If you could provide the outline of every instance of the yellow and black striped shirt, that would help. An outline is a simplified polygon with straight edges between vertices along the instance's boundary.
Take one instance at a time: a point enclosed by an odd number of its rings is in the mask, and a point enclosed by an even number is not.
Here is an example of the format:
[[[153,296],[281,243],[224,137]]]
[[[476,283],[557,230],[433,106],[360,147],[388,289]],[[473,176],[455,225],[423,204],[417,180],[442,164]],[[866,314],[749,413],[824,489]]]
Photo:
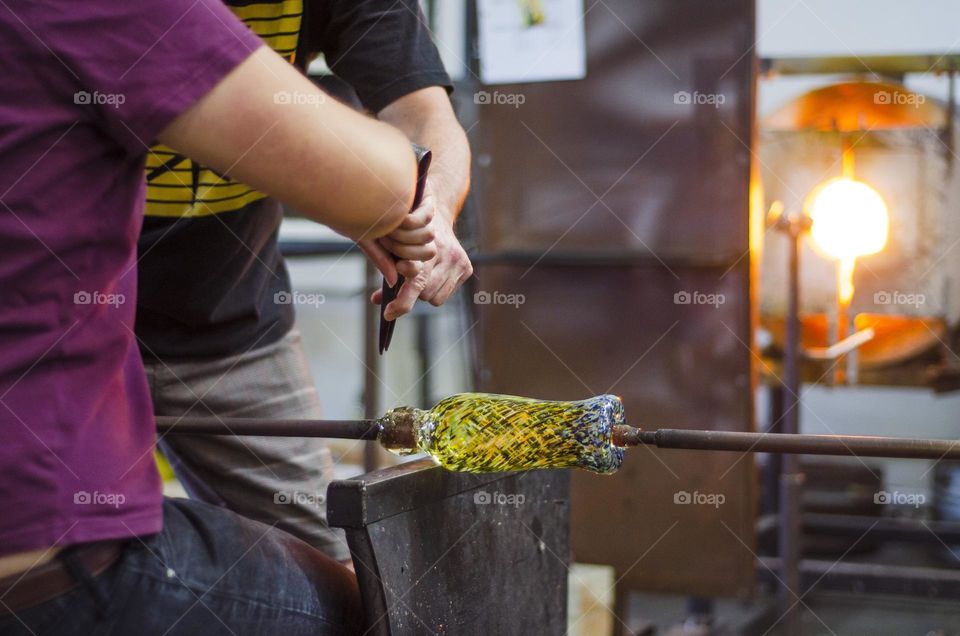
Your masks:
[[[148,216],[173,217],[193,217],[239,210],[248,204],[267,196],[244,184],[220,175],[165,146],[157,145],[150,152],[147,162],[147,200],[145,212]],[[303,16],[303,0],[276,0],[251,3],[228,2],[233,12],[271,48],[290,62],[294,63],[299,41]]]
[[[291,298],[289,278],[276,240],[283,210],[277,201],[248,186],[225,177],[164,146],[156,146],[148,158],[146,213],[139,243],[139,287],[136,331],[146,358],[217,357],[246,351],[255,346],[264,346],[283,337],[294,322],[294,307],[282,301]],[[323,53],[332,71],[354,89],[364,107],[375,112],[402,96],[425,87],[450,85],[416,0],[224,0],[234,13],[275,51],[302,69],[309,54]]]

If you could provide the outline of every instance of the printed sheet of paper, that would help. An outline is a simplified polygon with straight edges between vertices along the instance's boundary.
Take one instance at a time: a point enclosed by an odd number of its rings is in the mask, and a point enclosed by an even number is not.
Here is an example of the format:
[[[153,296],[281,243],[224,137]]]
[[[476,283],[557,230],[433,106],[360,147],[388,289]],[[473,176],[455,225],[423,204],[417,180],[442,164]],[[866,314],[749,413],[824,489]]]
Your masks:
[[[583,0],[478,0],[478,22],[481,81],[486,84],[499,84],[582,79],[586,76],[585,21]]]

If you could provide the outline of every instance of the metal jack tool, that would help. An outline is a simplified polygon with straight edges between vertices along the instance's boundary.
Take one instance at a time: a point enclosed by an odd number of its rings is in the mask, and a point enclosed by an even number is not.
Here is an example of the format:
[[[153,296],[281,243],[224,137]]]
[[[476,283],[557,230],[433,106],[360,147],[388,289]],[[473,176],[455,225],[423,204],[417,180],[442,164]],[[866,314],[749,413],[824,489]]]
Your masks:
[[[387,320],[384,315],[387,305],[395,299],[405,280],[403,276],[398,274],[397,282],[391,287],[385,278],[382,284],[382,294],[380,314],[379,339],[379,351],[381,355],[389,348],[396,322],[395,320]],[[417,157],[418,167],[418,176],[411,211],[415,210],[420,206],[424,194],[427,174],[432,158],[432,154],[430,150],[414,145],[414,149]]]

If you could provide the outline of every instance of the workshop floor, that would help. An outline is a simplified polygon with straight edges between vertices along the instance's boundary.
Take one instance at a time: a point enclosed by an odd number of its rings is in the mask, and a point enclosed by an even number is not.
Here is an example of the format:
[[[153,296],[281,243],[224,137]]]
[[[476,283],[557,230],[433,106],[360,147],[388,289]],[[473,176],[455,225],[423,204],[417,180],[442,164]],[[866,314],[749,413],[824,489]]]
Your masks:
[[[954,602],[834,593],[818,593],[805,599],[811,610],[803,612],[803,636],[960,636],[960,605]],[[717,600],[714,629],[705,631],[683,630],[687,600],[683,596],[648,594],[632,594],[629,617],[622,617],[638,636],[779,636],[782,626],[770,627],[770,622],[780,616],[773,607],[774,600],[761,598],[747,603],[731,599]],[[574,564],[570,576],[569,628],[567,636],[609,636],[616,621],[609,610],[613,601],[612,570],[601,566]],[[769,619],[761,619],[766,609]]]
[[[869,598],[851,594],[824,593],[806,598],[811,611],[803,611],[803,636],[960,636],[960,606],[952,602],[894,598],[873,596]],[[770,630],[768,625],[752,630],[747,628],[762,612],[762,604],[758,602],[745,604],[732,600],[718,602],[714,630],[706,632],[685,631],[676,628],[683,622],[686,600],[680,597],[661,595],[637,595],[632,598],[629,624],[640,636],[740,636],[755,635],[778,636],[781,625]]]

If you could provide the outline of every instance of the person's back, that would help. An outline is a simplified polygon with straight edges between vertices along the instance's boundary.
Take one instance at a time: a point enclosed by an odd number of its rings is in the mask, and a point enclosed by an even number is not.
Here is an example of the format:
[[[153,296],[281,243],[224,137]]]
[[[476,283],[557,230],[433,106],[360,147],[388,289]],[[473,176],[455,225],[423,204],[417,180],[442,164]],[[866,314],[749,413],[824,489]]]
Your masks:
[[[235,633],[345,633],[357,626],[357,586],[346,570],[286,534],[201,503],[162,501],[153,455],[154,423],[133,328],[136,294],[136,243],[144,198],[143,174],[148,145],[157,139],[272,192],[348,236],[383,235],[398,225],[409,207],[416,167],[407,141],[394,130],[331,104],[323,113],[274,109],[269,96],[281,89],[314,90],[214,0],[170,0],[164,3],[118,3],[112,0],[10,2],[0,10],[0,244],[0,347],[0,507],[0,633],[90,633],[111,625],[120,633],[197,633],[220,625]],[[323,163],[340,137],[352,143],[362,162]],[[273,166],[278,148],[291,148],[310,168]],[[367,186],[357,195],[339,191],[342,182]],[[224,130],[239,131],[226,140]]]

